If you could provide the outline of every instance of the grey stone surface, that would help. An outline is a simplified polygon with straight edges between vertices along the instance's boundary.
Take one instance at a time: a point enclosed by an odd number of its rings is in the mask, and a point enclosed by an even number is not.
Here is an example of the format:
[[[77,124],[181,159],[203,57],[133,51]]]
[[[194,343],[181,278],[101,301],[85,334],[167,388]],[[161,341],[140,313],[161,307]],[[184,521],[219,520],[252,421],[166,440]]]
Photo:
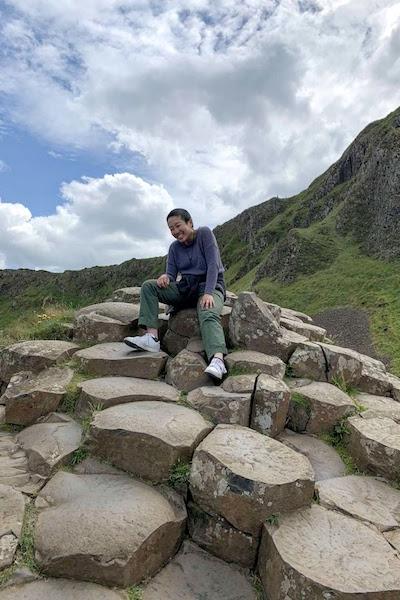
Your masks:
[[[348,449],[352,457],[359,468],[374,475],[380,475],[394,481],[400,477],[400,425],[391,419],[384,417],[378,418],[364,419],[359,416],[354,416],[347,420],[349,432],[348,441]]]
[[[284,429],[288,414],[290,395],[290,391],[286,384],[281,380],[264,374],[260,374],[257,380],[252,406],[251,421],[251,428],[264,434],[275,438]]]
[[[214,423],[225,423],[249,426],[251,401],[251,393],[236,393],[228,392],[220,387],[211,387],[200,387],[189,392],[187,399],[187,403],[205,417]]]
[[[299,344],[289,359],[289,367],[294,377],[304,377],[319,381],[327,381],[327,368],[324,354],[320,345],[312,342],[304,342],[306,343]]]
[[[362,409],[361,415],[363,418],[386,417],[390,418],[400,424],[400,403],[391,398],[363,393],[358,393],[355,397],[356,401],[361,405]]]
[[[97,456],[107,460],[117,467],[135,474],[140,477],[155,482],[167,480],[172,467],[178,460],[189,461],[195,448],[211,429],[212,425],[194,410],[177,404],[146,401],[114,406],[96,414],[91,424],[89,441],[92,452]]]
[[[58,364],[72,356],[80,347],[70,342],[55,340],[30,340],[32,341],[19,342],[0,350],[0,380],[8,383],[13,375],[21,371],[31,371],[36,373],[51,366]]]
[[[70,368],[53,367],[41,371],[37,374],[30,372],[23,371],[16,374],[12,377],[6,390],[0,399],[0,403],[4,403],[5,407],[5,422],[20,425],[27,425],[32,423],[43,416],[57,410],[66,392],[67,385],[71,382],[73,376],[73,372]]]
[[[127,595],[123,592],[112,590],[96,584],[69,580],[65,579],[46,579],[12,586],[0,591],[0,599],[3,600],[128,600]]]
[[[189,533],[194,542],[212,554],[225,561],[230,562],[235,562],[243,567],[252,568],[255,566],[259,541],[259,537],[248,534],[235,528],[223,518],[217,515],[208,513],[192,502],[188,502],[188,521]]]
[[[175,357],[168,360],[166,368],[166,382],[174,386],[179,390],[188,392],[198,387],[212,384],[210,377],[204,371],[207,365],[204,359],[198,354],[185,350],[181,350]]]
[[[182,501],[176,495],[176,503],[172,504],[155,489],[126,475],[80,475],[59,471],[40,493],[36,504],[41,509],[35,531],[36,558],[43,572],[51,576],[74,578],[123,587],[136,584],[145,578],[154,575],[175,553],[180,543],[185,525],[186,511]]]
[[[276,340],[280,335],[279,323],[264,303],[263,301],[258,298],[254,292],[241,292],[233,307],[230,319],[229,328],[230,338],[235,346],[243,346],[250,350],[263,351],[266,344],[272,340]]]
[[[310,503],[313,495],[314,487],[314,476],[311,465],[306,457],[294,451],[277,441],[245,427],[226,425],[218,425],[197,448],[194,454],[190,478],[190,488],[194,501],[205,510],[220,515],[236,528],[249,533],[257,535],[263,520],[282,511],[292,510]]]
[[[135,286],[131,287],[120,288],[114,291],[111,296],[111,302],[129,302],[135,304],[140,304],[140,295],[141,287]]]
[[[254,391],[257,374],[245,374],[241,375],[228,376],[223,382],[220,387],[224,390],[228,392],[241,393],[251,393]]]
[[[400,529],[395,529],[397,530],[387,531],[389,532],[384,532],[384,536],[385,538],[391,545],[394,548],[400,553]]]
[[[395,401],[400,402],[400,378],[395,376],[395,375],[388,373],[388,377],[390,385],[390,393],[392,397]]]
[[[346,475],[346,468],[342,460],[334,448],[316,437],[306,434],[302,434],[296,433],[287,429],[278,436],[278,440],[295,450],[307,456],[311,464],[315,474],[316,481],[319,481],[336,477],[340,477]]]
[[[142,600],[249,600],[256,600],[256,596],[250,582],[239,568],[226,563],[212,556],[189,541],[185,541],[179,554],[151,581],[145,587]]]
[[[317,434],[332,431],[336,423],[340,422],[343,418],[355,414],[356,408],[352,399],[336,386],[325,382],[312,382],[306,385],[297,386],[291,390],[291,398],[288,417],[288,427],[298,432],[304,432]]]
[[[280,325],[289,330],[297,333],[304,336],[311,341],[323,341],[326,335],[326,331],[325,329],[309,323],[305,323],[301,321],[281,317],[280,321]]]
[[[126,325],[130,325],[136,322],[137,323],[139,312],[139,305],[126,302],[116,302],[105,302],[87,306],[78,310],[75,314],[76,317],[83,315],[95,314],[109,318]]]
[[[316,487],[321,505],[327,508],[339,510],[355,518],[370,522],[382,531],[400,527],[400,491],[387,484],[372,477],[364,476],[350,475],[319,482]]]
[[[282,317],[286,318],[291,319],[297,318],[306,323],[312,323],[313,319],[309,316],[304,313],[288,308],[282,307],[281,309],[281,313]]]
[[[68,461],[74,451],[78,449],[81,443],[82,435],[82,427],[71,418],[64,415],[62,420],[50,422],[44,422],[32,425],[19,433],[16,438],[17,442],[25,452],[27,456],[29,468],[31,472],[36,473],[44,477],[49,477],[56,466],[64,464]]]
[[[262,373],[270,375],[281,379],[285,373],[285,365],[282,360],[275,356],[270,356],[261,352],[245,350],[246,351],[236,351],[228,354],[225,359],[228,370],[236,370],[242,371],[245,373],[253,373],[257,374]]]
[[[124,343],[110,343],[100,344],[81,350],[76,353],[76,357],[79,361],[83,369],[96,375],[107,376],[122,376],[135,377],[147,379],[157,379],[163,371],[168,357],[164,352],[155,353],[135,351]]]
[[[313,507],[282,515],[277,526],[265,525],[259,557],[258,567],[263,586],[272,600],[298,600],[303,598],[307,600],[352,600],[358,598],[368,600],[395,600],[400,597],[400,561],[398,556],[381,534],[374,529],[357,520],[314,504]]]
[[[25,499],[22,493],[14,489],[10,486],[0,485],[0,571],[12,564],[15,553],[21,532],[23,520],[25,504]]]
[[[157,400],[165,402],[176,402],[179,398],[179,392],[173,387],[161,381],[156,381],[132,377],[102,377],[94,379],[87,380],[83,382],[78,386],[81,390],[77,407],[78,413],[86,413],[91,405],[101,405],[105,408],[124,403],[148,400],[153,401]]]
[[[26,453],[20,448],[15,439],[15,435],[11,433],[0,431],[0,485],[8,485],[26,493],[36,493],[45,482],[42,477],[32,474],[29,469]]]

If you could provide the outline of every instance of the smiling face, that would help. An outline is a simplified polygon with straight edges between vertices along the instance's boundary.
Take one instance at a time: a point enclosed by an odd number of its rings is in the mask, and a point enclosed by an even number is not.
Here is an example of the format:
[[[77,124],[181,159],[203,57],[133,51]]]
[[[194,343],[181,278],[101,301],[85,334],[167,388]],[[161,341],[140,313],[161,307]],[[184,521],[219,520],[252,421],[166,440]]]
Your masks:
[[[193,223],[191,219],[186,223],[181,217],[177,216],[173,216],[168,219],[167,223],[173,237],[177,239],[180,243],[189,244],[193,240],[194,234]]]

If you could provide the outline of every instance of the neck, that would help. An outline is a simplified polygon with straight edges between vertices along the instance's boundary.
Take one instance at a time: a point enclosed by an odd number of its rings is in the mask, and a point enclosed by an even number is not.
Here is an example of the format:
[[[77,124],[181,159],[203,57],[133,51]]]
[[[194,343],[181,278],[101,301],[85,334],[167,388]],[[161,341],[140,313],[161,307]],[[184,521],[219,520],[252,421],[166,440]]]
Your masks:
[[[192,243],[195,237],[195,230],[192,230],[192,231],[189,238],[185,244],[186,245],[188,245]]]

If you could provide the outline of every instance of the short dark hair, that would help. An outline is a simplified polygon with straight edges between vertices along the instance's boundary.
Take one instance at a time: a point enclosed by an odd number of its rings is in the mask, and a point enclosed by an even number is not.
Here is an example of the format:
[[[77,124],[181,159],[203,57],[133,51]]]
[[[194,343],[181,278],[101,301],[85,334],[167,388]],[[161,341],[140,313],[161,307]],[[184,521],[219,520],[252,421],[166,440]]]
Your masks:
[[[169,218],[174,217],[178,217],[182,218],[183,221],[187,223],[189,220],[193,220],[190,214],[186,209],[180,208],[176,208],[169,212],[169,213],[166,218],[167,222]]]

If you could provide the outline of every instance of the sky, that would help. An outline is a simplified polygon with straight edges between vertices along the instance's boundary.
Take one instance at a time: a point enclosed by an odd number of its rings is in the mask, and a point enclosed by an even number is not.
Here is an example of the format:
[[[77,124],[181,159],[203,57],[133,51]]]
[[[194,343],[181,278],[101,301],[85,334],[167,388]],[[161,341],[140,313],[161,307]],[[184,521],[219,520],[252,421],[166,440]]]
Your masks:
[[[247,208],[275,196],[285,197],[298,193],[335,161],[367,123],[385,116],[400,105],[400,0],[99,0],[0,0],[0,268],[27,268],[60,271],[98,265],[118,264],[128,259],[165,255],[171,238],[164,218],[173,207],[188,208],[196,225],[219,225]]]

